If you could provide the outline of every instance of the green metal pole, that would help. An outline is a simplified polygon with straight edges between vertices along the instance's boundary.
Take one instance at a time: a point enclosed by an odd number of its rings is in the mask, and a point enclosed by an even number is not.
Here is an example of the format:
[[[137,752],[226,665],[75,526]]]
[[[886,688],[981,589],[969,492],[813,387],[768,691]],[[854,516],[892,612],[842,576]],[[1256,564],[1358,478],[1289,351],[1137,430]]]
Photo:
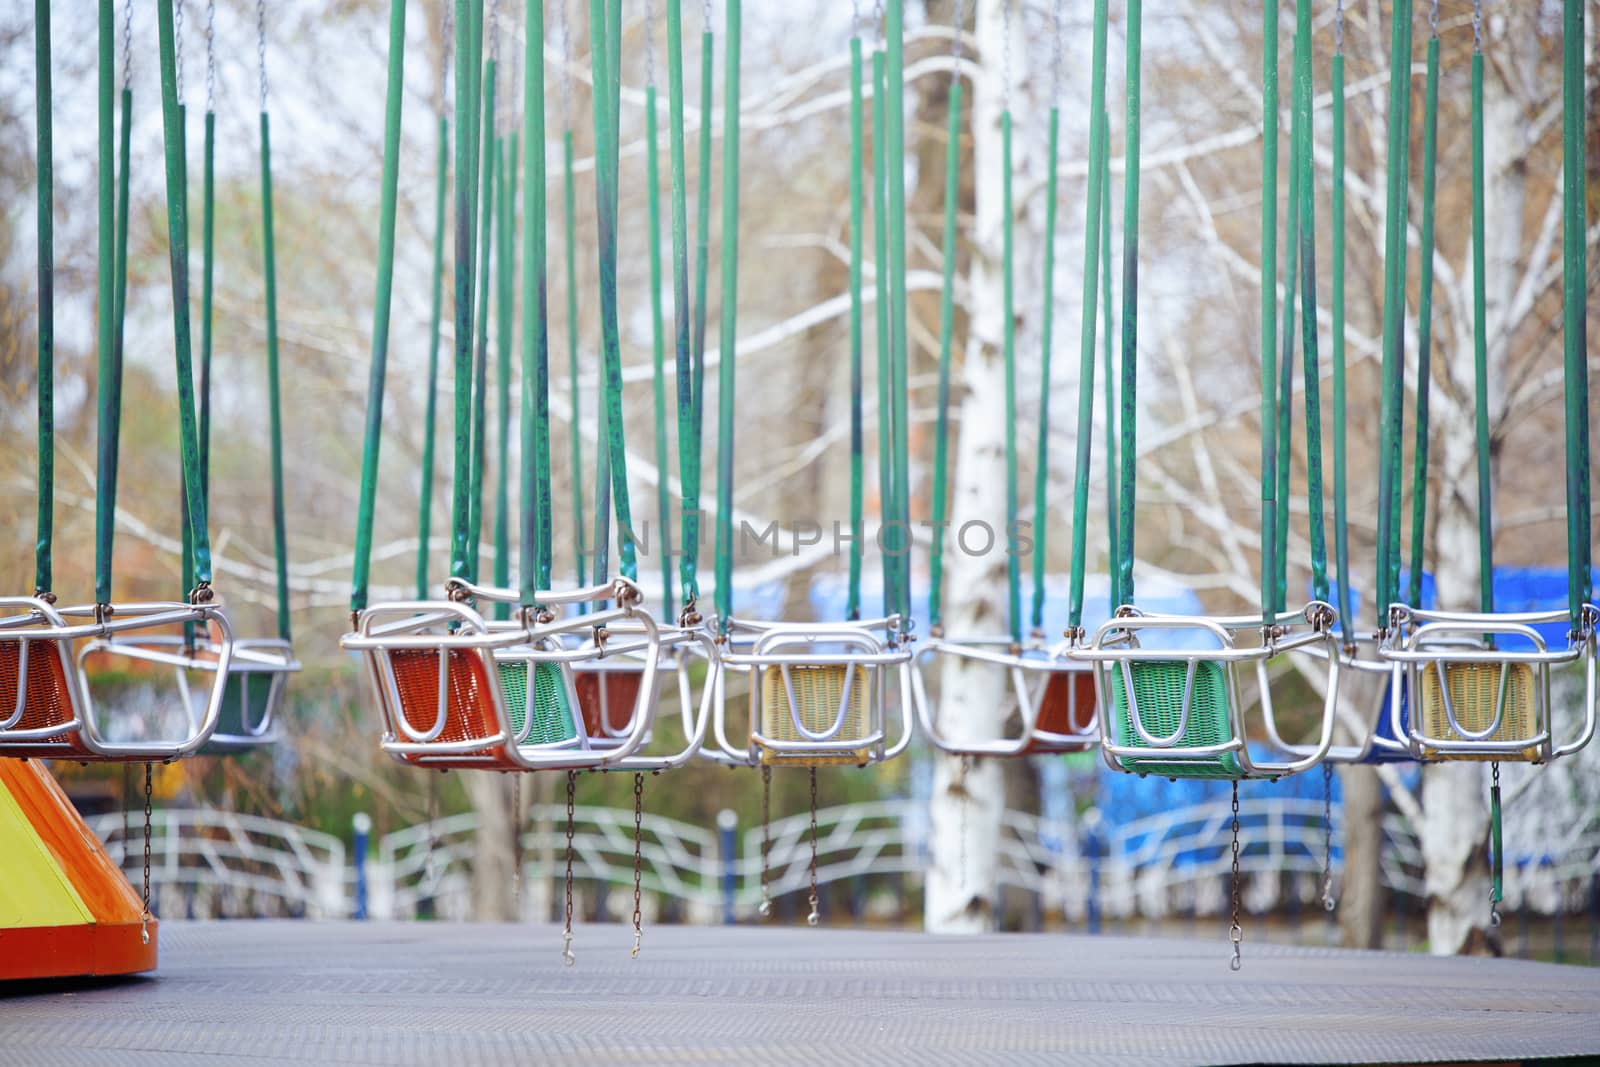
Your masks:
[[[1124,604],[1133,604],[1134,524],[1136,477],[1138,229],[1139,222],[1141,42],[1142,0],[1130,0],[1127,13],[1124,229],[1124,266],[1122,320],[1122,380],[1120,392],[1121,462],[1121,498],[1118,515],[1120,588]]]
[[[284,476],[277,312],[277,295],[270,128],[268,113],[263,107],[259,117],[261,149],[262,211],[265,291],[266,343],[276,585],[276,616],[278,635],[283,640],[291,639],[288,562]]]
[[[1424,562],[1429,452],[1429,401],[1431,374],[1433,284],[1435,246],[1435,215],[1437,116],[1440,43],[1436,32],[1428,40],[1424,119],[1422,171],[1422,211],[1420,240],[1419,301],[1417,332],[1416,420],[1412,488],[1411,548],[1408,570],[1408,602],[1414,607],[1421,607]]]
[[[96,545],[95,592],[97,604],[107,604],[111,601],[117,442],[117,429],[120,413],[120,376],[114,353],[115,321],[114,270],[116,219],[113,195],[114,180],[113,57],[114,51],[113,6],[110,0],[101,0],[99,7],[98,46],[97,311],[98,442],[96,492]]]
[[[36,116],[38,287],[37,396],[38,481],[34,588],[37,593],[48,593],[52,587],[54,407],[53,396],[54,365],[53,354],[54,315],[53,280],[53,140],[51,56],[51,33],[49,0],[35,0],[35,34]],[[103,305],[102,317],[110,318],[112,309]]]
[[[1585,14],[1583,0],[1563,0],[1563,319],[1568,535],[1569,597],[1572,631],[1583,632],[1583,605],[1592,600],[1592,519],[1589,465],[1589,420],[1586,303],[1587,299],[1585,149]]]
[[[351,604],[352,614],[362,610],[367,606],[374,508],[377,485],[394,260],[394,237],[398,179],[398,164],[404,84],[405,0],[390,0],[388,73],[386,95],[384,153],[378,246],[378,262],[371,361],[365,419],[361,482],[356,529]],[[458,75],[458,106],[461,101]],[[465,1],[459,0],[458,15]]]
[[[864,551],[864,480],[863,249],[864,197],[863,193],[864,107],[862,45],[858,27],[854,27],[850,43],[850,261],[849,265],[851,373],[850,516],[851,536],[846,614],[849,620],[859,620],[861,612],[861,581]],[[952,79],[950,102],[952,138],[947,156],[944,262],[944,295],[941,306],[941,360],[934,493],[934,547],[930,575],[930,612],[933,625],[938,626],[944,490],[945,442],[947,421],[950,296],[954,254],[952,234],[954,209],[949,174],[955,164],[956,150],[954,135],[958,120],[960,91],[959,81]]]
[[[726,635],[732,608],[732,589],[734,444],[738,229],[740,70],[742,0],[728,0],[726,8],[726,28],[722,186],[722,293],[719,364],[718,509],[716,547],[716,601],[720,632]]]
[[[679,568],[683,602],[686,612],[698,599],[697,566],[699,531],[700,453],[699,428],[695,421],[696,388],[692,351],[692,330],[689,282],[682,37],[680,0],[667,0],[667,45],[669,80],[669,146],[671,177],[671,213],[673,270],[675,371],[682,528]],[[701,185],[705,186],[709,177],[701,174]]]
[[[904,0],[889,0],[886,8],[887,44],[888,173],[889,237],[892,301],[891,314],[892,355],[893,467],[895,494],[893,554],[891,560],[896,576],[896,601],[893,610],[910,624],[909,564],[911,547],[909,502],[908,377],[908,333],[904,119]]]
[[[545,111],[545,89],[543,4],[527,6],[527,41],[524,59],[523,154],[527,177],[523,193],[523,248],[524,268],[521,293],[523,313],[520,433],[521,438],[519,603],[525,608],[534,608],[539,588],[549,588],[552,573],[553,541],[549,396],[549,365]],[[575,490],[580,499],[574,519],[581,529],[581,488],[575,481]],[[569,332],[575,332],[575,313],[569,303]],[[570,153],[570,131],[564,135],[564,145]],[[576,434],[577,410],[570,421]],[[575,305],[575,294],[569,292],[569,300]]]
[[[1345,183],[1346,173],[1345,66],[1340,25],[1338,50],[1332,61],[1333,143],[1331,207],[1332,219],[1332,259],[1331,298],[1333,422],[1334,522],[1340,628],[1348,642],[1354,632],[1348,538],[1347,481],[1346,347],[1345,334],[1345,241],[1346,219]]]
[[[663,271],[660,233],[659,176],[659,146],[656,111],[657,97],[654,83],[646,87],[647,191],[649,230],[648,251],[651,285],[651,310],[655,455],[657,470],[657,503],[663,588],[663,605],[668,608],[675,603],[672,578],[670,462],[668,450],[665,377],[665,333],[662,282]]]
[[[1264,625],[1269,625],[1275,613],[1277,561],[1276,517],[1277,457],[1276,431],[1277,419],[1276,353],[1274,347],[1277,335],[1277,206],[1279,131],[1278,8],[1276,2],[1263,5],[1263,86],[1262,95],[1263,131],[1260,287],[1261,291],[1261,501],[1261,593]]]

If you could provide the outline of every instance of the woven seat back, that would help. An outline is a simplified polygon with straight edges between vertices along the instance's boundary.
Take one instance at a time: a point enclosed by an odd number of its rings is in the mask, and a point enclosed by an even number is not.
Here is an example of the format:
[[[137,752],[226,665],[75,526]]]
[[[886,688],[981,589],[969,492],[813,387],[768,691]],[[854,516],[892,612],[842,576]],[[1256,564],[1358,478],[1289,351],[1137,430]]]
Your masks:
[[[1189,663],[1182,660],[1135,660],[1127,662],[1141,724],[1151,736],[1164,737],[1174,733],[1180,722]],[[1227,743],[1233,739],[1226,667],[1214,660],[1196,663],[1188,723],[1173,748],[1191,748]],[[1158,758],[1128,757],[1118,759],[1125,770],[1178,778],[1234,778],[1242,775],[1242,766],[1232,752],[1204,759],[1166,762]],[[1146,744],[1133,727],[1127,696],[1122,664],[1115,664],[1110,671],[1112,687],[1112,729],[1116,744],[1133,747]]]
[[[642,669],[574,671],[574,685],[585,728],[591,739],[619,738],[626,735],[631,729],[643,679]]]
[[[1449,662],[1442,664],[1454,717],[1469,731],[1481,731],[1493,722],[1500,693],[1502,670],[1507,671],[1505,701],[1500,724],[1487,740],[1498,742],[1516,741],[1538,734],[1537,678],[1533,667],[1527,663]],[[1439,669],[1431,665],[1419,671],[1419,694],[1424,735],[1454,741],[1464,740],[1450,725],[1441,689]],[[1425,757],[1454,760],[1538,761],[1541,753],[1535,745],[1513,752],[1461,754],[1442,752],[1432,746],[1423,746]]]
[[[866,737],[871,731],[871,692],[874,680],[870,669],[854,665],[826,664],[821,665],[767,666],[760,675],[760,733],[774,740],[801,743],[809,741],[794,725],[794,714],[814,734],[828,729],[837,721],[847,681],[851,691],[841,727],[829,740],[844,741]],[[782,762],[811,765],[863,763],[870,757],[871,747],[865,744],[861,749],[842,752],[835,751],[813,755],[762,749],[760,757],[762,763]],[[795,699],[792,714],[789,694],[791,687]],[[790,684],[784,683],[787,669]]]
[[[521,737],[524,724],[531,715],[532,723],[523,744],[557,744],[574,740],[578,737],[562,669],[559,664],[521,661],[505,661],[498,664],[499,675],[514,736]],[[528,692],[530,669],[532,676],[532,693]]]
[[[55,640],[32,640],[28,643],[23,715],[12,729],[23,730],[42,729],[71,722],[76,716],[61,645]],[[23,641],[16,638],[0,639],[0,718],[9,718],[16,708]],[[52,755],[76,758],[86,752],[75,730],[53,738],[28,743],[28,754],[47,758]],[[25,754],[8,745],[6,752],[13,754]]]
[[[1075,670],[1062,672],[1052,672],[1039,699],[1037,730],[1056,734],[1084,734],[1093,729],[1095,722],[1095,687],[1093,675],[1090,671]],[[1035,738],[1024,748],[1024,754],[1035,754],[1086,750],[1090,745],[1084,742],[1058,742]]]
[[[497,732],[492,691],[482,655],[465,649],[448,649],[446,721],[436,741],[452,742],[486,738]],[[394,649],[387,652],[400,702],[397,711],[412,729],[421,732],[431,730],[436,720],[439,702],[439,651],[428,649]],[[462,760],[496,756],[491,750],[461,755]],[[417,761],[424,757],[407,756],[408,761]]]

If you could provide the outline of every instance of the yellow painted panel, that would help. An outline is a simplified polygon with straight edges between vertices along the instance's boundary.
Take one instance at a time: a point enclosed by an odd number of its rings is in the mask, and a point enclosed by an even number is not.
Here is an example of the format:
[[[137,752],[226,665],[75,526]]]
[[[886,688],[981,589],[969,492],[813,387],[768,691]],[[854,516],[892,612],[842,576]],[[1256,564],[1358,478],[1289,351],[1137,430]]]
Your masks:
[[[5,876],[0,879],[0,928],[18,928],[88,924],[94,921],[90,911],[31,825],[4,783],[0,780],[0,856],[4,857]]]

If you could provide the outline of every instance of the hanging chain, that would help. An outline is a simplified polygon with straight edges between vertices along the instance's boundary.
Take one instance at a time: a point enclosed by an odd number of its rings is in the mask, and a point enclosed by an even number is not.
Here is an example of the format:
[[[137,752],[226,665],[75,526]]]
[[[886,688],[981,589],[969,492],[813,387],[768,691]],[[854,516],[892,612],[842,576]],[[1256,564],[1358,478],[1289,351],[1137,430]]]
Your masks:
[[[1334,31],[1336,53],[1342,55],[1344,50],[1345,30],[1344,0],[1336,0],[1335,8]]]
[[[1232,954],[1229,965],[1231,970],[1238,971],[1242,967],[1241,950],[1243,935],[1240,917],[1239,837],[1240,833],[1239,806],[1239,784],[1236,779],[1232,784],[1231,823],[1232,840],[1231,845],[1231,922],[1228,934],[1232,945]]]
[[[266,41],[265,0],[257,0],[256,8],[259,82],[259,110],[264,114],[267,110],[268,85],[266,59]]]
[[[809,769],[810,811],[810,833],[811,853],[809,869],[810,882],[809,901],[810,911],[807,917],[808,925],[815,927],[820,920],[817,873],[818,830],[817,815],[817,771],[815,765]]]
[[[1482,53],[1482,32],[1483,16],[1481,0],[1474,0],[1472,20],[1474,43],[1474,53]]]
[[[1333,890],[1333,877],[1331,869],[1332,835],[1331,804],[1332,767],[1325,762],[1323,768],[1324,801],[1323,810],[1324,856],[1322,887],[1322,901],[1325,911],[1332,913],[1336,907],[1336,900]]]
[[[143,856],[143,880],[141,926],[141,940],[144,945],[150,944],[149,923],[151,916],[151,847],[152,825],[152,764],[146,762],[145,767],[144,798]]]
[[[185,7],[183,0],[176,0],[174,7],[174,36],[175,58],[176,97],[179,107],[184,106],[184,62],[183,35]]]
[[[514,773],[512,810],[513,820],[512,846],[513,852],[513,887],[514,893],[515,917],[519,922],[522,916],[523,858],[522,842],[524,809],[522,804],[521,773]]]
[[[712,22],[712,5],[711,0],[703,0],[702,10],[703,20],[703,30],[710,33]]]
[[[1502,859],[1496,846],[1500,843],[1495,832],[1496,826],[1491,824],[1491,848],[1495,853],[1491,859],[1490,917],[1489,924],[1491,928],[1498,928],[1501,924],[1499,905],[1501,899],[1500,880],[1495,875],[1495,871],[1502,868]],[[1492,778],[1491,795],[1492,817],[1497,824],[1500,814],[1500,769],[1498,760],[1491,763]]]
[[[441,5],[440,32],[442,43],[438,73],[438,111],[441,116],[449,116],[452,104],[448,89],[448,73],[451,66],[453,51],[453,4],[446,2]]]
[[[952,52],[954,63],[952,78],[959,77],[959,69],[963,60],[965,39],[964,32],[966,4],[966,0],[957,0],[955,13]]]
[[[132,24],[133,0],[125,0],[124,6],[123,29],[123,64],[121,88],[125,91],[131,88],[131,46]]]
[[[852,0],[851,37],[859,37],[860,31],[862,20],[860,0]]]
[[[1428,20],[1431,36],[1437,40],[1438,34],[1438,0],[1431,0],[1429,9]]]
[[[489,59],[498,65],[499,55],[499,11],[500,5],[499,0],[491,0],[489,10]]]
[[[215,112],[216,65],[215,60],[215,0],[207,0],[205,38],[206,36],[206,112]]]
[[[573,913],[574,803],[576,771],[568,769],[566,783],[566,815],[565,902],[562,958],[565,965],[572,966],[576,961],[571,949],[573,937],[572,928]]]
[[[772,909],[769,891],[770,817],[770,801],[772,768],[768,763],[761,766],[762,786],[761,814],[762,828],[761,859],[760,881],[761,885],[761,899],[758,909],[760,916],[769,917]]]
[[[875,0],[874,11],[875,33],[877,44],[880,49],[885,47],[886,39],[886,19],[883,0]]]
[[[631,959],[638,959],[642,937],[641,889],[642,879],[642,856],[641,849],[642,827],[642,800],[644,777],[643,772],[636,772],[634,776],[633,790],[634,798],[634,856],[633,875],[634,879],[632,920],[633,924],[634,940],[630,955]]]

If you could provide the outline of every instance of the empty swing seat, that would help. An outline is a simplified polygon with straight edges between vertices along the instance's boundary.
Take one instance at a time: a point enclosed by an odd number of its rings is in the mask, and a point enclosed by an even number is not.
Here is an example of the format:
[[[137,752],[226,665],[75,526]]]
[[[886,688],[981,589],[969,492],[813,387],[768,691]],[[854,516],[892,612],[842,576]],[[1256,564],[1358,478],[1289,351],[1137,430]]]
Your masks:
[[[1594,608],[1588,609],[1582,634],[1563,648],[1550,648],[1536,626],[1568,622],[1566,612],[1480,614],[1432,611],[1399,605],[1391,606],[1389,639],[1379,648],[1381,657],[1404,668],[1407,690],[1415,696],[1415,706],[1405,721],[1394,724],[1403,734],[1413,758],[1425,761],[1460,760],[1540,763],[1579,750],[1594,734],[1596,715]],[[1564,743],[1556,744],[1550,694],[1550,670],[1553,666],[1576,666],[1583,674],[1582,720],[1576,734]]]
[[[1093,670],[1069,658],[1071,648],[1064,643],[1051,650],[1038,645],[1018,648],[1009,636],[959,640],[935,638],[918,652],[912,678],[917,715],[924,731],[939,750],[954,755],[1000,758],[1085,751],[1098,743],[1097,696]],[[1012,706],[1006,718],[1020,721],[1021,727],[1007,735],[984,737],[959,736],[942,727],[922,675],[924,665],[941,659],[989,666],[1004,672]],[[961,716],[961,708],[952,708],[951,716]]]
[[[562,620],[522,613],[517,621],[489,621],[471,605],[476,602],[516,603],[518,593],[451,580],[449,600],[399,602],[372,606],[358,615],[356,631],[343,637],[342,646],[359,652],[366,663],[383,726],[382,748],[398,761],[425,767],[498,770],[583,769],[659,770],[688,761],[703,739],[710,703],[709,688],[696,718],[685,714],[686,748],[670,756],[635,755],[648,740],[659,683],[660,651],[697,639],[710,646],[703,634],[678,630],[664,636],[643,608],[636,585],[620,579],[613,583],[568,593],[540,593],[540,603],[547,606],[615,600],[617,606]],[[588,708],[577,690],[589,674],[606,677]],[[575,638],[609,631],[611,641]],[[620,664],[601,662],[615,655]]]
[[[120,604],[107,614],[92,605],[59,607],[35,597],[0,598],[0,612],[16,612],[0,619],[0,756],[98,762],[164,762],[197,753],[213,734],[221,716],[229,670],[235,659],[235,641],[219,604],[163,602]],[[177,690],[157,705],[177,707],[183,726],[175,735],[113,741],[98,718],[86,659],[95,655],[174,666]],[[215,624],[219,635],[206,659],[181,652],[181,637],[156,632],[185,624],[208,629]],[[148,727],[146,709],[112,709],[106,718],[124,727],[137,717]],[[188,671],[199,671],[209,678],[198,707],[189,700]],[[179,652],[166,651],[166,641],[179,644]]]
[[[714,717],[718,749],[710,758],[732,764],[809,766],[868,764],[895,757],[907,747],[910,741],[911,655],[900,634],[898,617],[871,622],[792,624],[726,619],[726,645],[720,656],[724,670],[740,671],[749,679],[748,732],[743,744],[735,744],[728,737],[726,685],[719,677]],[[901,734],[892,744],[887,740],[886,720],[891,688],[896,688]]]
[[[1314,601],[1299,614],[1277,616],[1259,646],[1239,646],[1237,636],[1248,631],[1264,633],[1260,616],[1221,618],[1142,614],[1127,608],[1099,627],[1089,647],[1072,651],[1073,656],[1094,665],[1097,690],[1108,721],[1101,743],[1103,757],[1112,770],[1177,778],[1216,779],[1276,778],[1310,769],[1327,757],[1331,745],[1341,663],[1332,627],[1336,619],[1330,606]],[[1267,664],[1279,655],[1314,652],[1328,664],[1317,743],[1288,745],[1278,736]],[[1249,752],[1240,682],[1241,673],[1253,676],[1266,731],[1282,757],[1267,760]],[[1204,632],[1217,643],[1215,648],[1198,651],[1141,647],[1140,634],[1158,630]]]
[[[1138,746],[1141,740],[1133,722],[1136,715],[1146,732],[1159,738],[1173,737],[1173,749],[1224,748],[1234,745],[1229,696],[1229,682],[1224,665],[1213,661],[1146,660],[1121,663],[1111,670],[1113,736],[1119,746]],[[1223,750],[1209,757],[1178,762],[1144,757],[1119,757],[1120,768],[1134,773],[1193,778],[1239,778],[1244,772],[1236,752]],[[1131,677],[1132,702],[1128,697]]]

